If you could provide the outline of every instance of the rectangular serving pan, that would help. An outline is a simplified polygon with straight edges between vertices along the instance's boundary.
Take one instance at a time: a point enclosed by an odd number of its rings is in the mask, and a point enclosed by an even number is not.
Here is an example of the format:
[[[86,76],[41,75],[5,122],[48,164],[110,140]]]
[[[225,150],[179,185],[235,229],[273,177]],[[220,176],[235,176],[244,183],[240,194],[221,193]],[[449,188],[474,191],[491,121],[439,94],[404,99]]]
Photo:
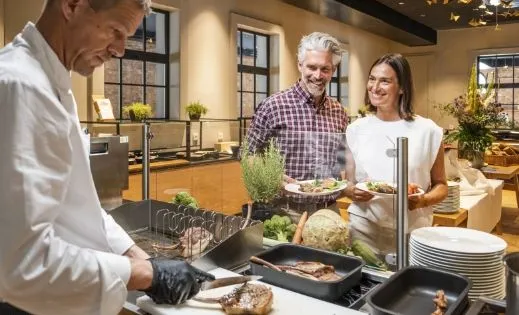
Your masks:
[[[280,244],[258,254],[257,257],[276,265],[293,265],[299,261],[304,261],[319,262],[328,265],[334,266],[336,272],[341,278],[336,281],[316,281],[283,272],[280,272],[250,261],[251,271],[254,275],[259,275],[263,276],[262,281],[290,290],[320,299],[331,301],[337,300],[354,286],[358,284],[362,275],[361,271],[364,265],[364,261],[356,257],[346,256],[326,251],[293,244]]]
[[[447,299],[447,309],[444,315],[460,315],[464,311],[468,304],[468,293],[471,286],[471,280],[461,275],[429,267],[417,266],[411,266],[403,269],[392,275],[389,279],[374,290],[372,294],[368,296],[367,302],[372,309],[371,315],[406,315],[429,314],[433,313],[436,307],[433,301],[436,295],[436,290],[443,290]]]

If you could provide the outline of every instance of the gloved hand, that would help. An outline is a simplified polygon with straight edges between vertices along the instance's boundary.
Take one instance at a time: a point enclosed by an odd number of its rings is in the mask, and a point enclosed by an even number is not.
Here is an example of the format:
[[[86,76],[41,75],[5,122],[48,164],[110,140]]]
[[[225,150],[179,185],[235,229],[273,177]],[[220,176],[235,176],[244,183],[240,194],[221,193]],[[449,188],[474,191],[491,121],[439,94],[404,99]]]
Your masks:
[[[214,276],[196,268],[183,261],[160,258],[149,258],[153,268],[153,278],[151,287],[144,291],[156,304],[181,304],[198,293],[200,289],[201,282],[206,281],[215,280]]]

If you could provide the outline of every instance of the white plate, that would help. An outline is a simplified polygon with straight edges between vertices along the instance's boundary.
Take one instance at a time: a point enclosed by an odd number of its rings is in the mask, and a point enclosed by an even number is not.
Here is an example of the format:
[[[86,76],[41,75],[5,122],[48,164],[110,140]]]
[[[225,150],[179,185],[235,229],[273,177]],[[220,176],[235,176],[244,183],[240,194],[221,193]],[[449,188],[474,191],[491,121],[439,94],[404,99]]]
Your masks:
[[[356,188],[367,192],[375,196],[377,196],[383,198],[392,198],[397,196],[397,194],[393,194],[381,193],[369,190],[367,186],[367,182],[356,183]],[[418,189],[418,193],[412,194],[408,196],[417,196],[422,195],[425,193],[423,189],[419,188]],[[396,186],[392,184],[388,184],[391,185],[394,187]]]
[[[508,245],[505,241],[498,237],[488,233],[466,228],[448,227],[425,227],[411,231],[411,237],[417,242],[442,251],[448,251],[467,254],[487,254],[504,251]]]
[[[326,190],[322,192],[314,193],[303,192],[299,190],[300,186],[300,183],[311,183],[315,181],[316,180],[306,180],[304,181],[298,181],[298,183],[291,183],[287,184],[284,188],[289,192],[307,196],[316,196],[329,195],[340,191],[346,188],[347,187],[347,183],[346,181],[342,181],[337,188],[336,188],[332,190]]]
[[[425,252],[431,254],[441,257],[445,257],[455,259],[461,261],[465,261],[485,263],[489,261],[501,261],[505,253],[504,250],[496,252],[488,253],[464,253],[452,251],[448,251],[443,249],[438,249],[421,243],[417,241],[411,237],[409,243],[414,247],[421,252]]]

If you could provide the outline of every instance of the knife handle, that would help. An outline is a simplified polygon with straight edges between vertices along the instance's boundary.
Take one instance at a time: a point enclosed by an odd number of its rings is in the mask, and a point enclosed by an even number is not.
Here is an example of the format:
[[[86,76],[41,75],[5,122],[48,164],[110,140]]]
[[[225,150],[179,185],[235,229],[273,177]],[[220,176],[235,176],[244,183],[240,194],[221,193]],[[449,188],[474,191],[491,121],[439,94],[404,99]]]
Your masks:
[[[263,265],[277,271],[282,272],[282,271],[280,268],[273,264],[257,257],[255,256],[251,256],[250,259],[250,261],[258,264]]]

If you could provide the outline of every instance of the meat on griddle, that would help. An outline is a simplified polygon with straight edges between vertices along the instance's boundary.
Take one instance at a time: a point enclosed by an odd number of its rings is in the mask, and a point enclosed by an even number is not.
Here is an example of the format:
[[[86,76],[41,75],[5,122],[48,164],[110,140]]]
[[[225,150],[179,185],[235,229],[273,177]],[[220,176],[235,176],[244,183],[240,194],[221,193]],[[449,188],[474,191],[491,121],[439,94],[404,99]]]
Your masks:
[[[271,311],[273,302],[273,294],[270,288],[262,284],[250,283],[245,283],[231,292],[219,298],[208,298],[194,297],[193,300],[205,303],[219,303],[227,315],[228,314],[235,314],[233,315],[247,314],[262,315],[267,314]]]
[[[213,239],[213,234],[201,227],[193,227],[186,230],[180,238],[182,249],[181,255],[184,257],[190,257],[202,253],[207,247]]]

